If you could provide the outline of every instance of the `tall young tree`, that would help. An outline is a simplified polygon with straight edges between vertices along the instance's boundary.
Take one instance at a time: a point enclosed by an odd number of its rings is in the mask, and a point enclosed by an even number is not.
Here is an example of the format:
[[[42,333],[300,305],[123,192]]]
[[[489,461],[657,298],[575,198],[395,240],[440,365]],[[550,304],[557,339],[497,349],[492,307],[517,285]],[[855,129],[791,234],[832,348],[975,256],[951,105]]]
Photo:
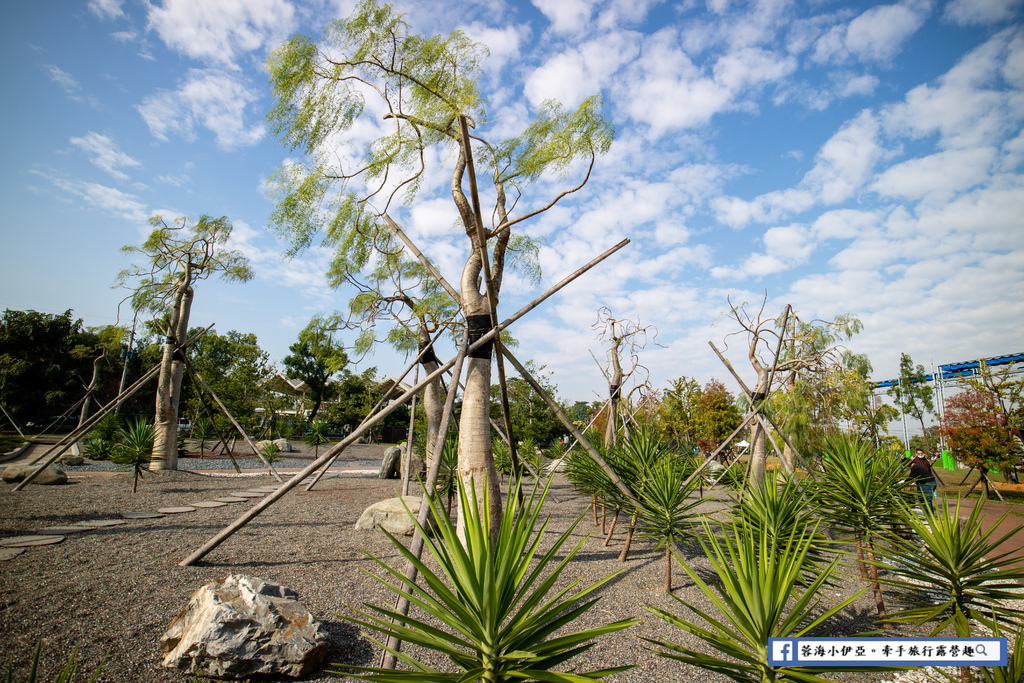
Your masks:
[[[915,366],[910,355],[905,353],[901,353],[899,381],[887,390],[901,414],[911,416],[918,420],[922,429],[928,452],[932,452],[931,441],[924,424],[924,418],[925,414],[934,410],[932,387],[926,379],[927,374],[923,365],[919,364]]]
[[[177,438],[178,408],[184,364],[176,352],[177,345],[186,341],[195,283],[217,274],[226,281],[248,281],[254,276],[246,258],[236,251],[225,249],[233,227],[226,217],[214,218],[204,215],[196,222],[182,216],[169,224],[160,216],[151,217],[150,222],[154,229],[142,245],[126,245],[122,249],[125,253],[142,256],[142,261],[120,272],[116,285],[132,284],[132,305],[137,310],[146,311],[166,320],[164,331],[165,338],[156,398],[155,421],[156,435],[150,469],[177,469]]]
[[[512,234],[514,225],[547,209],[584,185],[597,154],[607,151],[613,138],[613,128],[601,117],[601,97],[592,97],[570,112],[554,101],[542,104],[522,134],[501,141],[485,138],[488,115],[479,87],[480,61],[487,50],[458,31],[446,36],[425,37],[411,33],[408,23],[390,7],[370,0],[360,3],[350,17],[332,24],[319,43],[307,36],[294,36],[271,55],[267,65],[276,100],[269,121],[282,142],[305,158],[280,170],[272,179],[277,205],[272,222],[292,237],[295,249],[309,245],[321,232],[340,258],[355,257],[391,235],[380,217],[394,205],[415,201],[436,159],[451,161],[451,196],[469,252],[459,280],[459,300],[473,339],[489,331],[492,304],[496,305],[506,268],[529,252],[528,243]],[[480,348],[466,361],[467,375],[459,433],[459,473],[464,482],[490,486],[492,530],[497,534],[501,521],[501,499],[491,446],[489,407],[492,349]],[[492,226],[479,225],[465,183],[469,165],[463,142],[473,148],[473,157],[482,163],[478,179],[490,184]],[[523,191],[543,177],[539,208],[512,217]],[[559,193],[549,191],[553,177],[575,171],[579,160],[588,168],[580,183]],[[475,132],[463,141],[461,116],[473,121]],[[379,134],[367,142],[365,132],[379,127]],[[360,242],[344,236],[361,234]],[[460,509],[459,529],[465,519]],[[358,136],[352,128],[359,121]]]
[[[289,347],[290,354],[282,360],[288,377],[300,379],[309,387],[313,405],[308,417],[309,422],[315,420],[323,401],[334,397],[336,390],[329,380],[348,364],[348,358],[342,346],[334,340],[331,332],[319,317],[314,317],[308,325],[300,332],[298,340]]]

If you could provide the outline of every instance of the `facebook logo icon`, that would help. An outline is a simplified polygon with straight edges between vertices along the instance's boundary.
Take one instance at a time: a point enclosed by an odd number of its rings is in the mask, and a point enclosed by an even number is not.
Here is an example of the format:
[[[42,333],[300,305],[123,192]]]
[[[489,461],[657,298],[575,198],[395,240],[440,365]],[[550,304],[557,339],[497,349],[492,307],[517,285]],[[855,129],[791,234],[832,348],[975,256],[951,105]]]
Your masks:
[[[769,664],[774,665],[793,663],[796,659],[796,643],[794,639],[780,638],[769,638],[770,654]]]

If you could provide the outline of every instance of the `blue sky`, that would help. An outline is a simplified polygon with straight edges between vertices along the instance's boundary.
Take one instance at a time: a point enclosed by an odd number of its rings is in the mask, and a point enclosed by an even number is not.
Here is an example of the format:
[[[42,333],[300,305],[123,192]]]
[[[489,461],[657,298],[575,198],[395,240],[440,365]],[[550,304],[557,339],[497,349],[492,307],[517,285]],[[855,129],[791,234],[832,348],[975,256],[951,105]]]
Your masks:
[[[523,228],[544,241],[540,289],[510,277],[502,290],[502,318],[624,236],[633,244],[514,327],[521,357],[549,367],[564,399],[595,400],[604,382],[588,350],[604,355],[593,328],[599,306],[658,328],[658,342],[640,355],[656,389],[679,376],[728,378],[707,344],[736,330],[723,316],[728,300],[759,305],[766,291],[773,316],[790,302],[805,319],[857,314],[865,328],[848,346],[871,357],[878,380],[895,376],[901,351],[926,365],[1020,352],[1024,346],[1024,41],[1021,0],[962,0],[885,3],[584,0],[397,2],[417,32],[431,34],[460,28],[490,47],[483,83],[495,129],[515,130],[549,97],[571,106],[600,91],[617,138],[584,190]],[[110,286],[129,261],[118,249],[146,235],[149,215],[227,215],[235,225],[234,246],[251,258],[257,277],[248,284],[200,283],[192,323],[253,333],[278,362],[311,315],[344,309],[351,293],[326,287],[323,274],[329,255],[317,247],[290,261],[281,257],[286,246],[265,228],[272,208],[263,183],[290,155],[268,135],[264,117],[272,103],[263,64],[270,50],[296,31],[318,36],[331,19],[349,14],[353,3],[276,0],[101,0],[6,3],[0,24],[3,70],[0,307],[57,312],[70,308],[89,325],[113,323],[123,293]],[[395,216],[450,280],[458,280],[466,239],[451,228],[455,210],[443,190],[450,171],[439,169],[416,203]],[[367,360],[387,375],[401,370],[401,359],[384,350]],[[560,185],[546,178],[524,204],[544,204]],[[749,379],[742,343],[733,337],[730,355]]]

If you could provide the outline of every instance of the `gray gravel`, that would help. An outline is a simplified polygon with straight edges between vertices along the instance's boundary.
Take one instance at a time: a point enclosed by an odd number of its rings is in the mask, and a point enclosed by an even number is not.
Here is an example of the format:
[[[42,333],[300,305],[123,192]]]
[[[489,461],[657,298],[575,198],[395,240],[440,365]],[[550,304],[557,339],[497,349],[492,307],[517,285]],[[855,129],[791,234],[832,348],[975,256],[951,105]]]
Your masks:
[[[100,681],[189,681],[189,677],[161,669],[158,639],[197,587],[231,573],[245,573],[292,587],[312,613],[324,622],[333,640],[327,662],[374,666],[379,652],[369,640],[335,614],[362,603],[391,604],[394,598],[361,569],[374,570],[362,548],[390,563],[398,563],[399,555],[381,533],[352,528],[361,511],[373,502],[396,495],[397,481],[341,477],[323,481],[312,492],[293,491],[193,567],[181,568],[178,563],[241,514],[251,504],[240,503],[155,519],[130,520],[127,524],[76,534],[57,545],[32,548],[0,565],[0,665],[13,660],[16,671],[25,672],[37,642],[43,640],[45,681],[77,645],[83,670],[92,668],[108,654]],[[581,628],[639,615],[645,621],[631,629],[601,639],[597,646],[572,662],[583,670],[634,663],[637,667],[608,681],[716,681],[724,678],[653,655],[637,637],[663,637],[703,648],[705,644],[644,612],[645,603],[684,613],[676,599],[663,594],[663,554],[642,538],[635,541],[627,564],[616,561],[626,531],[621,524],[607,549],[598,528],[561,579],[590,581],[626,569],[600,591],[601,600],[575,626]],[[0,538],[33,533],[41,528],[190,503],[275,482],[269,476],[238,478],[203,476],[187,472],[148,473],[133,496],[130,474],[81,476],[62,487],[32,487],[15,494],[9,484],[0,489]],[[574,494],[566,481],[556,481],[544,511],[551,517],[549,532],[564,529],[587,509],[589,500]],[[837,633],[852,633],[869,628],[874,603],[864,595],[834,625]],[[677,566],[674,573],[675,597],[702,609],[711,608],[707,600]],[[701,576],[710,577],[711,567],[698,551],[689,549],[688,562]],[[861,586],[852,578],[824,596],[836,601]],[[871,674],[836,674],[837,681],[878,681],[886,676]],[[577,542],[594,530],[588,514],[573,533]],[[305,680],[338,682],[346,677],[323,672]],[[419,653],[439,668],[445,665],[426,653]],[[722,505],[707,503],[709,512]]]

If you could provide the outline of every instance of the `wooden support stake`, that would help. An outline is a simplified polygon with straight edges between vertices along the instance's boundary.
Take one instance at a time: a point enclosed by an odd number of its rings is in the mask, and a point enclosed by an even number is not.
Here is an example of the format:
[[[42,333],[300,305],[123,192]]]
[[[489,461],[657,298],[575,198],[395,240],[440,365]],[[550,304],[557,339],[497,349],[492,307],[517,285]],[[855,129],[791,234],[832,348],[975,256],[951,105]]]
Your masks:
[[[200,391],[202,387],[197,379],[190,363],[186,363],[185,367],[191,379],[199,394],[200,403],[210,420],[218,439],[218,443],[222,441],[226,443],[226,436],[221,434],[220,429],[218,428],[212,411],[203,399]],[[236,472],[240,474],[241,470],[230,449],[227,454]],[[204,458],[202,452],[200,452],[200,459]]]

